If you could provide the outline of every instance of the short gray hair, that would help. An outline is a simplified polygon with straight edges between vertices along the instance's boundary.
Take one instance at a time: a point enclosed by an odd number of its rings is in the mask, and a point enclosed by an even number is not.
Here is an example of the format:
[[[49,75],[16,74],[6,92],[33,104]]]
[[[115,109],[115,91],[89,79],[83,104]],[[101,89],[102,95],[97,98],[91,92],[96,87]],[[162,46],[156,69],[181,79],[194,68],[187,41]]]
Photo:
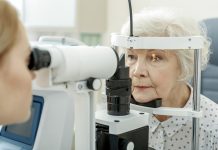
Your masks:
[[[202,50],[202,55],[201,64],[202,69],[206,68],[209,59],[210,49],[209,51],[210,42],[207,38],[206,28],[204,24],[202,23],[200,24],[192,18],[188,16],[184,16],[184,14],[181,14],[177,11],[173,9],[165,8],[148,8],[146,9],[145,9],[139,13],[134,14],[133,19],[133,35],[136,36],[140,36],[144,37],[148,36],[153,37],[151,36],[168,37],[191,36],[202,36],[204,39],[204,47]],[[180,77],[180,80],[185,80],[187,81],[192,78],[193,74],[194,64],[194,51],[192,50],[179,50],[175,52],[180,63],[181,67],[181,71],[182,73]],[[130,27],[129,25],[129,21],[123,25],[121,32],[122,35],[129,35]]]

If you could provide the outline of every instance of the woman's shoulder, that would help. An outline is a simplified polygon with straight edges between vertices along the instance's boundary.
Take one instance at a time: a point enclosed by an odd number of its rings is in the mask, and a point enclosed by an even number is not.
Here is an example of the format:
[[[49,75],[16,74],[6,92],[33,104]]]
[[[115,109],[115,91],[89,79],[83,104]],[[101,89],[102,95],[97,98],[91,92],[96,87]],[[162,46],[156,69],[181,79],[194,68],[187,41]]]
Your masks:
[[[203,95],[201,95],[200,98],[201,98],[200,102],[201,106],[200,104],[201,108],[201,110],[206,112],[211,113],[215,112],[218,113],[218,104],[213,101],[207,97]]]
[[[202,111],[203,115],[203,116],[200,120],[200,125],[201,129],[202,129],[206,132],[212,134],[210,135],[214,135],[217,139],[218,137],[218,104],[217,104],[210,99],[203,95],[201,95],[201,105],[200,110]]]

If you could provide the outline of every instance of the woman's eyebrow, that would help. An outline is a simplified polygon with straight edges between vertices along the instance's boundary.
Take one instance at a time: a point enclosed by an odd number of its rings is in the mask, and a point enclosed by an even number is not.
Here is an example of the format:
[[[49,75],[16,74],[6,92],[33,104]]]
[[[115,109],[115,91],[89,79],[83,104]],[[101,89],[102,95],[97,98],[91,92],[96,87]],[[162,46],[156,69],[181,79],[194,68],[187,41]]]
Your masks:
[[[148,50],[148,52],[158,52],[165,53],[166,51],[167,50],[163,50],[159,49],[158,50],[154,49],[152,50]]]

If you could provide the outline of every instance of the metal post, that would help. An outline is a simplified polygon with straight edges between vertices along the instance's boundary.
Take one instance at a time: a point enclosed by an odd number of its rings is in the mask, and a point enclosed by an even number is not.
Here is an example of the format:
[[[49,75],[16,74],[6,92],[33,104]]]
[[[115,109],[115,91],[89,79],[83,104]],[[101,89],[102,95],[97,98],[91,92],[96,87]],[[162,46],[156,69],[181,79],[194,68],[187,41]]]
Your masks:
[[[200,96],[201,78],[201,49],[195,49],[194,52],[194,69],[193,86],[193,110],[196,111],[200,111]],[[192,150],[198,150],[199,148],[199,118],[193,118],[192,121]]]
[[[98,98],[97,93],[97,91],[91,91],[90,93],[89,91],[90,99],[90,115],[89,113],[90,117],[90,131],[91,129],[90,134],[90,150],[96,150],[96,141],[95,122],[96,122],[95,119],[95,103]]]
[[[93,150],[91,145],[91,138],[93,137],[90,137],[92,131],[92,125],[91,121],[93,121],[91,117],[90,119],[90,114],[95,112],[91,112],[91,110],[90,110],[92,106],[90,99],[90,94],[89,96],[88,92],[84,92],[78,93],[74,91],[72,91],[75,104],[75,108],[74,106],[75,112],[75,150]]]

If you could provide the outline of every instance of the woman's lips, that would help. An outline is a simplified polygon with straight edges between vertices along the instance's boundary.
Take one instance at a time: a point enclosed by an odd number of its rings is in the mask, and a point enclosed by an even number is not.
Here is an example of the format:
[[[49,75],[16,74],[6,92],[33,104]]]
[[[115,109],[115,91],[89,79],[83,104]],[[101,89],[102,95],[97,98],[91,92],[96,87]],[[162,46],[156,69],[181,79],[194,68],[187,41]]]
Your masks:
[[[150,86],[134,86],[135,88],[140,89],[144,89],[153,88]]]

